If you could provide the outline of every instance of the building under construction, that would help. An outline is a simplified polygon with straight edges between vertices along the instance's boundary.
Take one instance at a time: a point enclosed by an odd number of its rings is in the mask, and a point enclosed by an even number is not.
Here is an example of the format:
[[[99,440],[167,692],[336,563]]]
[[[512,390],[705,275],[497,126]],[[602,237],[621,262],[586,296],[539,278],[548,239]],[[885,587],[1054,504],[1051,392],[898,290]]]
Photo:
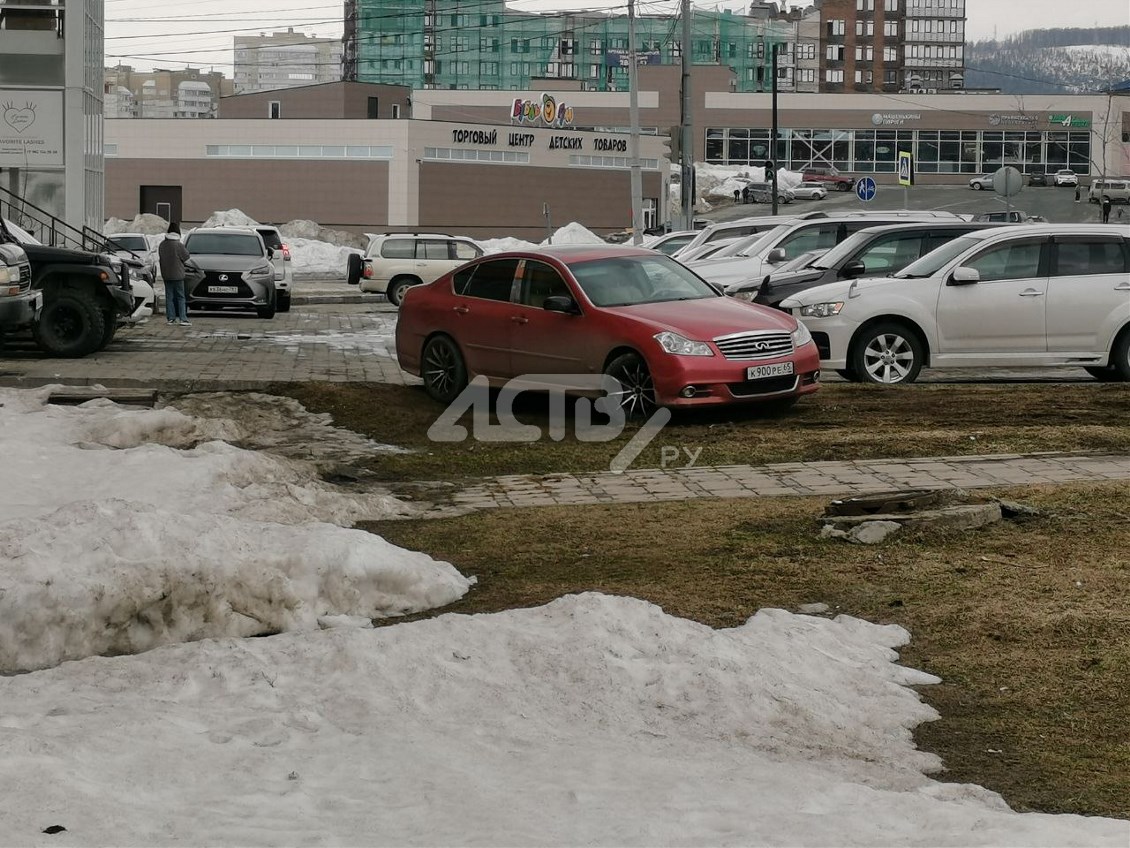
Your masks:
[[[537,13],[508,9],[502,0],[346,0],[345,9],[343,73],[346,80],[407,86],[414,89],[523,90],[537,87],[544,80],[559,80],[558,88],[616,92],[628,90],[629,24],[627,15],[592,11]],[[780,68],[788,67],[796,29],[789,21],[694,9],[692,14],[691,64],[732,67],[736,91],[757,92],[771,89],[771,45],[778,44]],[[644,15],[635,17],[637,62],[652,65],[681,65],[683,59],[682,28],[679,17]],[[792,90],[791,75],[780,73],[781,90]]]

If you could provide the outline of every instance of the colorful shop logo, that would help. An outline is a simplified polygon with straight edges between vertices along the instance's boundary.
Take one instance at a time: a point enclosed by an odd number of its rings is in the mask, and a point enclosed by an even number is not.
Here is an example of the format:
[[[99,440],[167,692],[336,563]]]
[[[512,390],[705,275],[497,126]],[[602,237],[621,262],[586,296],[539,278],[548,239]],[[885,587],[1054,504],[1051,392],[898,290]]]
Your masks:
[[[564,103],[559,103],[552,95],[543,94],[540,101],[530,100],[514,99],[512,107],[511,120],[520,123],[535,123],[539,120],[548,126],[562,127],[572,125],[574,118],[574,110],[572,106]]]
[[[1049,121],[1052,125],[1056,125],[1067,128],[1088,128],[1091,124],[1090,118],[1079,117],[1068,114],[1054,114],[1049,117]]]

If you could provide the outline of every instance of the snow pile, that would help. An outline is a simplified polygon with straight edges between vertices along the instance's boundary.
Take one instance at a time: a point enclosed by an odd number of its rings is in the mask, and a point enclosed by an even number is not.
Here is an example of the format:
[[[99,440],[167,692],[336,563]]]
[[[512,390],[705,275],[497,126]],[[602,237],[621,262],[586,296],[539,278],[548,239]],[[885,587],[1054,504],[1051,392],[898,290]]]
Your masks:
[[[448,603],[463,595],[471,583],[449,566],[338,525],[410,513],[408,505],[381,494],[346,494],[319,480],[313,464],[246,450],[225,442],[246,437],[245,427],[225,418],[193,418],[174,408],[131,410],[103,400],[72,407],[46,405],[50,388],[34,391],[0,390],[0,430],[5,436],[5,483],[0,492],[0,673],[39,668],[105,651],[144,650],[171,641],[312,627],[319,615],[394,615]]]
[[[347,275],[348,259],[350,254],[364,255],[364,251],[351,247],[328,243],[323,241],[288,237],[286,242],[291,252],[293,272],[297,277],[342,279]]]
[[[553,233],[551,244],[556,245],[601,245],[606,244],[605,240],[578,223],[572,222],[560,228]],[[540,244],[544,246],[550,243],[548,239]]]
[[[511,237],[494,239],[482,240],[475,240],[486,255],[507,251],[536,250],[538,246],[531,242]]]
[[[538,244],[510,237],[477,241],[476,243],[488,254],[514,250],[535,250],[539,247],[567,245],[583,245],[587,244],[600,245],[608,244],[605,240],[577,222],[571,222],[553,232],[551,239],[547,238]]]
[[[325,524],[290,526],[205,513],[184,514],[175,503],[165,508],[109,498],[77,502],[37,519],[0,524],[0,549],[10,561],[0,581],[0,672],[27,671],[94,655],[136,653],[162,645],[203,638],[242,637],[300,629],[317,629],[319,617],[334,614],[379,617],[402,615],[452,603],[466,592],[470,584],[451,565],[393,546],[375,535]]]
[[[911,728],[936,716],[909,687],[935,679],[894,664],[906,631],[843,617],[831,621],[768,610],[735,629],[719,631],[666,615],[656,606],[633,599],[588,594],[563,598],[544,607],[477,616],[452,615],[373,630],[338,627],[259,640],[194,642],[130,657],[90,659],[31,675],[0,678],[4,733],[0,733],[0,774],[7,778],[0,844],[42,844],[45,825],[64,824],[72,844],[613,845],[1126,845],[1130,826],[1122,820],[1012,813],[997,795],[975,786],[936,783],[922,774],[939,763],[913,747]]]
[[[701,164],[696,166],[696,182],[700,195],[708,199],[727,199],[732,201],[735,189],[739,191],[750,183],[765,183],[765,168],[757,166],[722,166]],[[800,173],[778,168],[777,177],[779,187],[794,188],[803,181]]]
[[[323,227],[313,221],[300,219],[291,221],[279,226],[280,233],[288,243],[292,240],[299,239],[324,242],[334,245],[346,247],[352,247],[362,251],[367,247],[368,241],[367,237],[339,230]]]
[[[104,235],[112,235],[125,232],[134,233],[142,233],[148,235],[159,235],[167,232],[169,224],[165,219],[153,214],[146,213],[135,216],[131,221],[127,221],[113,217],[106,221],[103,230]]]
[[[256,221],[238,209],[227,210],[214,212],[209,218],[200,225],[202,228],[229,226],[244,227],[250,227],[257,226],[260,222]]]

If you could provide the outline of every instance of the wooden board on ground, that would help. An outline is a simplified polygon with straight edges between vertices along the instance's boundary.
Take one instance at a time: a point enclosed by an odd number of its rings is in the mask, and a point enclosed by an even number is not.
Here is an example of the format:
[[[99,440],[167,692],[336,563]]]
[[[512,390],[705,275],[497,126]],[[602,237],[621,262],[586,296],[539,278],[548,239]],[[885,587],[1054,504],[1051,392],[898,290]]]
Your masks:
[[[63,405],[77,405],[96,398],[106,398],[119,404],[153,407],[157,399],[157,389],[123,388],[75,387],[66,387],[52,392],[48,399],[48,403]]]

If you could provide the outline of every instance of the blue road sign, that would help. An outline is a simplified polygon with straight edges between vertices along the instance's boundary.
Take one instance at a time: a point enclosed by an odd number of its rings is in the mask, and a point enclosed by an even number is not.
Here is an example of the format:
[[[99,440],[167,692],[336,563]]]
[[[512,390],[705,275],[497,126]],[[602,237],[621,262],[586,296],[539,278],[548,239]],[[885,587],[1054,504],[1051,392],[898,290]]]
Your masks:
[[[875,180],[870,177],[863,177],[857,182],[856,189],[856,194],[861,201],[867,202],[873,200],[877,193],[877,186]]]

